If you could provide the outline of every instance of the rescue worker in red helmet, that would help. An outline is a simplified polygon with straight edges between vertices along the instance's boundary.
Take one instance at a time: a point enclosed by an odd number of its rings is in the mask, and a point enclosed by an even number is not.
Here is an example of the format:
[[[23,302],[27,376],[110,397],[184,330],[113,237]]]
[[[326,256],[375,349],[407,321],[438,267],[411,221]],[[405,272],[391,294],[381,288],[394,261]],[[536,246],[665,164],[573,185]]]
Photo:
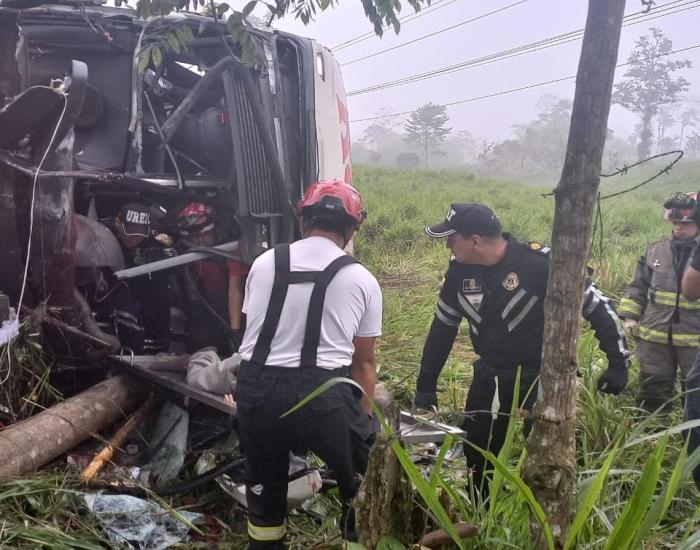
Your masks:
[[[242,306],[245,280],[249,268],[245,264],[226,258],[215,256],[194,263],[189,269],[201,298],[205,299],[206,305],[197,299],[193,300],[190,308],[187,349],[190,353],[207,346],[214,345],[221,354],[229,354],[236,350],[229,345],[230,338],[239,343],[242,335]],[[196,247],[214,247],[219,241],[216,211],[211,206],[200,202],[190,202],[179,211],[176,226],[181,237]],[[220,319],[212,318],[211,307]],[[224,324],[229,324],[230,331]]]
[[[640,391],[638,397],[642,408],[649,412],[655,412],[660,407],[669,408],[674,395],[677,372],[680,368],[682,384],[690,371],[700,343],[700,309],[681,296],[681,281],[685,268],[692,262],[694,246],[700,241],[698,223],[695,217],[696,193],[674,193],[664,204],[666,218],[672,225],[672,236],[649,245],[637,264],[634,277],[620,303],[619,314],[622,319],[627,333],[637,338],[636,353],[640,368]]]
[[[247,280],[243,311],[246,316],[246,331],[239,351],[242,359],[235,395],[238,410],[239,436],[247,464],[246,496],[248,508],[248,532],[251,549],[265,548],[280,549],[284,546],[289,453],[293,450],[311,450],[335,472],[343,505],[341,527],[346,538],[354,540],[354,515],[349,505],[360,484],[366,465],[373,434],[372,410],[366,397],[361,399],[349,384],[337,384],[294,413],[282,416],[324,382],[337,376],[350,376],[372,397],[376,381],[375,339],[381,334],[382,296],[378,282],[371,273],[343,250],[366,218],[359,193],[347,183],[335,180],[311,184],[298,206],[302,239],[290,244],[282,244],[256,258]]]

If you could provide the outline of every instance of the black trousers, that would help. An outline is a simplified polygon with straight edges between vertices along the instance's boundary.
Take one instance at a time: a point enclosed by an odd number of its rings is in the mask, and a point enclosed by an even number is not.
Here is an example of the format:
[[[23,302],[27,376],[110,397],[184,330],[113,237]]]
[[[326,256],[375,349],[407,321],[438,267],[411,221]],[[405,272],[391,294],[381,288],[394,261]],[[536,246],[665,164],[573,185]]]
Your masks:
[[[373,438],[372,424],[359,405],[359,400],[349,384],[337,384],[292,414],[280,418],[302,399],[327,380],[342,375],[342,373],[319,368],[288,368],[255,365],[244,361],[241,366],[235,395],[238,411],[239,438],[247,461],[246,494],[248,509],[248,532],[251,549],[283,549],[287,500],[289,453],[310,450],[320,457],[336,475],[344,511],[341,526],[347,539],[354,538],[354,516],[350,508],[350,501],[355,496],[366,468],[369,449]]]
[[[466,432],[468,441],[477,446],[498,455],[504,443],[514,396],[517,368],[506,370],[496,370],[491,368],[482,360],[477,360],[474,366],[474,376],[465,402],[465,418],[462,428]],[[537,379],[540,369],[522,368],[521,372],[519,392],[519,407],[530,411],[537,398]],[[475,449],[465,442],[464,452],[468,466],[472,468],[474,485],[477,489],[481,489],[484,496],[489,493],[484,478],[484,471],[490,468],[486,459]],[[531,426],[527,421],[525,428],[527,434]],[[498,400],[497,408],[494,398],[497,394]]]
[[[700,351],[696,356],[693,366],[686,380],[686,389],[688,392],[685,397],[684,410],[684,421],[700,420]],[[700,427],[695,427],[688,431],[684,432],[684,437],[690,436],[688,454],[692,454],[700,444]],[[693,469],[693,477],[698,490],[700,490],[700,466]]]

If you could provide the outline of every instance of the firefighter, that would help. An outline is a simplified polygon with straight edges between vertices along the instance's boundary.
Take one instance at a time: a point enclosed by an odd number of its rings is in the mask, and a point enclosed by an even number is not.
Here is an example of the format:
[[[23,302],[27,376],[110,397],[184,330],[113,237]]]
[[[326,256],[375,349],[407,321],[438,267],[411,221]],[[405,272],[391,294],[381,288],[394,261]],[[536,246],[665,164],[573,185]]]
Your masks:
[[[378,282],[372,274],[343,250],[366,217],[359,193],[348,184],[336,180],[313,183],[298,204],[302,240],[280,245],[256,258],[247,280],[243,311],[246,317],[246,329],[240,351],[242,359],[235,395],[238,410],[239,436],[247,464],[246,492],[250,548],[283,548],[289,453],[311,450],[335,472],[343,507],[341,527],[347,539],[354,539],[354,514],[349,504],[358,488],[365,469],[373,433],[372,411],[368,398],[359,397],[349,383],[336,384],[288,417],[283,415],[324,382],[336,377],[351,376],[369,396],[373,395],[376,381],[375,338],[381,334],[382,296]]]
[[[474,375],[466,400],[463,428],[472,444],[497,454],[503,445],[514,395],[517,368],[521,368],[519,392],[521,408],[531,409],[537,397],[536,381],[540,371],[543,337],[544,313],[543,305],[547,284],[549,264],[549,248],[535,242],[527,243],[501,231],[501,225],[493,211],[484,205],[472,203],[451,204],[445,221],[425,229],[432,238],[447,238],[447,245],[453,253],[439,296],[436,310],[423,351],[417,385],[415,404],[417,408],[429,409],[437,405],[436,385],[438,377],[450,353],[462,319],[467,318],[472,347],[479,357],[474,364]],[[602,392],[617,394],[624,389],[628,376],[629,354],[620,322],[609,300],[591,283],[587,281],[582,314],[591,324],[609,365],[597,383]],[[466,443],[464,449],[468,465],[473,469],[474,486],[488,492],[483,480],[486,459]]]
[[[229,350],[229,338],[233,337],[238,343],[242,334],[242,326],[241,322],[245,280],[248,273],[248,266],[240,262],[227,258],[213,257],[195,262],[190,269],[199,294],[206,303],[193,299],[190,310],[187,350],[191,352],[209,345],[215,345],[222,354]],[[180,235],[195,247],[212,247],[218,242],[216,213],[211,206],[198,202],[191,202],[179,210],[176,227]],[[212,310],[219,318],[218,324],[212,320]]]
[[[698,226],[694,214],[696,199],[695,193],[675,193],[664,203],[665,217],[672,225],[672,237],[651,244],[640,258],[636,268],[634,277],[620,303],[619,311],[627,333],[637,338],[636,353],[640,369],[640,387],[639,396],[640,406],[648,412],[653,412],[662,407],[667,410],[673,397],[677,370],[681,371],[681,381],[683,385],[695,358],[700,340],[700,308],[681,296],[681,279],[696,243],[700,240]]]

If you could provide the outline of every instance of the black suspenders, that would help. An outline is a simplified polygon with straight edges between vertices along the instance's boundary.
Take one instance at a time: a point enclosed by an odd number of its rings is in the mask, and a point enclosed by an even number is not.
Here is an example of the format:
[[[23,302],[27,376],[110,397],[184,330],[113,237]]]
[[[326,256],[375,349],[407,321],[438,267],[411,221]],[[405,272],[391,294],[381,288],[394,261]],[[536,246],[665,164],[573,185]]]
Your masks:
[[[270,352],[272,341],[277,330],[281,313],[287,294],[288,289],[290,284],[313,283],[314,287],[311,296],[307,316],[304,340],[301,352],[300,366],[305,367],[316,366],[318,347],[320,340],[323,309],[327,287],[339,270],[348,265],[358,263],[356,259],[348,255],[343,255],[335,259],[322,271],[300,272],[290,272],[289,244],[285,243],[274,247],[275,261],[275,274],[271,294],[262,328],[258,338],[251,358],[251,362],[261,365],[265,364]]]

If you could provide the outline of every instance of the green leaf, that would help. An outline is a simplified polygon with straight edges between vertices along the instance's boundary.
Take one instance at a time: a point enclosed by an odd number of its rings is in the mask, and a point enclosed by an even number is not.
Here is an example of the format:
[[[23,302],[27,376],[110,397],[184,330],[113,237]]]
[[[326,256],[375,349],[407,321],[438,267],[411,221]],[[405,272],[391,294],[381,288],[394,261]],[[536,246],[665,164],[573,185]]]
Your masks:
[[[451,537],[453,541],[460,549],[464,549],[464,543],[460,537],[453,523],[442,505],[438,500],[420,471],[413,462],[410,456],[396,439],[392,439],[390,444],[403,468],[413,485],[427,505],[429,510],[441,528]]]
[[[166,38],[167,42],[170,48],[177,53],[180,53],[181,49],[181,45],[177,37],[174,33],[167,33]]]
[[[488,460],[508,481],[517,486],[543,531],[548,549],[553,550],[555,546],[552,532],[543,509],[537,501],[528,485],[523,480],[519,475],[512,471],[497,458],[494,454],[475,445],[467,440],[463,440]]]
[[[630,547],[640,523],[650,503],[658,482],[659,475],[661,470],[662,457],[665,452],[668,440],[667,435],[657,447],[654,453],[649,456],[646,463],[641,477],[631,497],[628,501],[620,517],[616,520],[614,528],[605,546],[605,550],[622,550]]]
[[[343,549],[346,550],[367,550],[364,546],[358,543],[345,541],[343,544]]]
[[[241,13],[244,19],[248,17],[253,11],[257,5],[257,0],[251,0],[246,4]]]
[[[451,434],[446,434],[445,439],[436,458],[435,464],[432,469],[429,479],[429,486],[434,491],[439,481],[440,476],[439,476],[444,459],[451,446],[454,439]]]
[[[520,385],[520,376],[521,374],[520,367],[517,368],[513,397],[509,420],[503,445],[498,455],[499,460],[506,464],[510,458],[515,434],[516,421],[515,420],[520,401],[519,399]],[[490,489],[489,509],[492,513],[498,500],[498,494],[503,483],[503,477],[501,473],[497,471],[494,474]]]
[[[326,10],[330,5],[331,4],[331,0],[320,0],[320,6],[322,11]]]
[[[383,536],[379,541],[377,545],[376,550],[407,550],[404,544],[392,537],[388,536]]]
[[[216,8],[217,18],[221,18],[225,12],[227,12],[230,8],[230,6],[226,3],[220,3]]]
[[[149,64],[151,58],[151,54],[152,48],[146,48],[141,51],[139,55],[138,68],[138,72],[141,73],[145,72]]]
[[[693,550],[697,549],[700,544],[700,529],[685,541],[676,546],[676,550]]]
[[[589,518],[590,514],[599,498],[613,462],[619,455],[619,451],[616,449],[609,453],[602,467],[597,474],[585,495],[583,501],[579,506],[570,529],[564,546],[564,550],[568,550],[575,547],[576,539]]]
[[[159,47],[153,47],[151,56],[155,67],[159,67],[161,65],[162,59],[162,53]]]
[[[674,497],[680,488],[682,484],[690,474],[700,463],[700,453],[698,448],[689,458],[687,455],[688,441],[687,440],[677,460],[674,468],[664,490],[656,497],[645,517],[640,524],[636,533],[635,540],[632,544],[632,548],[641,547],[643,539],[650,530],[661,522],[669,508]]]
[[[628,448],[637,445],[646,441],[650,441],[685,431],[696,427],[700,427],[700,419],[687,421],[661,431],[636,438],[626,442],[623,448]],[[641,430],[640,426],[644,426],[657,418],[655,415],[651,415],[641,422],[635,431],[636,432]]]

